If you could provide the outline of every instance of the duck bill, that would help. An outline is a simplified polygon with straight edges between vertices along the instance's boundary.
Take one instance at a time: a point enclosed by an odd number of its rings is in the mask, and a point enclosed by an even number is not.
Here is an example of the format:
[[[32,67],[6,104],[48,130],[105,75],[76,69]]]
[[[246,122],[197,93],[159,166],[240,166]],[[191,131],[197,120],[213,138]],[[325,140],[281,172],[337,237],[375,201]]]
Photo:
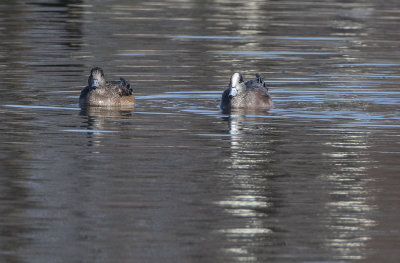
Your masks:
[[[97,80],[93,80],[92,87],[93,88],[98,88],[99,86],[99,82]]]
[[[229,98],[231,98],[231,99],[236,96],[238,92],[236,88],[231,87],[229,94]]]

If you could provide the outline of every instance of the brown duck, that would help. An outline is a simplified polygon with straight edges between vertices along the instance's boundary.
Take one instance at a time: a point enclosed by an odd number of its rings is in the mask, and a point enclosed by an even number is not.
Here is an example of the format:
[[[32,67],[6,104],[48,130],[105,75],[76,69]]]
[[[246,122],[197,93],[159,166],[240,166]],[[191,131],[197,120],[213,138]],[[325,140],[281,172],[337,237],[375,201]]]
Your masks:
[[[105,81],[104,74],[102,69],[98,67],[95,67],[91,69],[90,75],[88,79],[88,85],[82,90],[80,95],[79,102],[81,106],[112,106],[129,105],[133,105],[135,100],[132,89],[129,82],[122,78],[118,81],[113,81],[109,82]]]

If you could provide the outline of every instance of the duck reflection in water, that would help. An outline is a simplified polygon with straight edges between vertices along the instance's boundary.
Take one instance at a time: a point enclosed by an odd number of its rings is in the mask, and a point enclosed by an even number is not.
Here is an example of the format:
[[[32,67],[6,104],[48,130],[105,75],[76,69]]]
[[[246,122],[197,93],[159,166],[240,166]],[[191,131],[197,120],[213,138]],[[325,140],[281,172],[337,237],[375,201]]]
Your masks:
[[[220,107],[224,112],[228,112],[232,109],[241,109],[268,110],[272,108],[273,104],[272,99],[268,92],[266,85],[261,77],[256,73],[256,79],[244,82],[242,75],[239,73],[235,73],[231,76],[229,87],[224,91],[222,95]]]
[[[126,106],[114,107],[82,107],[80,113],[82,119],[80,128],[86,130],[87,130],[87,139],[88,137],[87,146],[96,146],[101,145],[102,141],[106,134],[119,132],[125,125],[127,120],[131,120],[134,114],[134,105],[124,105]]]

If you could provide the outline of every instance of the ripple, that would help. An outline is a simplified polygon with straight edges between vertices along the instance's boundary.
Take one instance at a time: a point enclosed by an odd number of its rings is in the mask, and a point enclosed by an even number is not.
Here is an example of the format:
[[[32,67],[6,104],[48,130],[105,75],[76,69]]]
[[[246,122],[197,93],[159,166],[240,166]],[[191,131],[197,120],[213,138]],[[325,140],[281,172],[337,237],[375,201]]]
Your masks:
[[[270,229],[264,228],[234,228],[230,229],[222,229],[217,231],[219,232],[227,234],[242,236],[250,236],[262,234],[269,234],[274,232]]]
[[[230,52],[222,51],[218,51],[217,54],[230,55],[235,55],[250,56],[254,57],[271,58],[275,58],[279,57],[283,58],[285,56],[306,56],[311,55],[326,56],[339,55],[339,53],[333,52],[303,52],[283,51],[273,51],[269,52],[255,51],[228,51]]]
[[[135,114],[140,114],[155,115],[177,115],[174,113],[158,112],[135,112]]]
[[[82,110],[79,108],[71,108],[67,107],[49,106],[41,106],[23,105],[2,105],[5,107],[14,108],[31,109],[43,109],[60,110],[77,110],[75,111]]]
[[[141,96],[136,96],[137,99],[142,100],[151,100],[156,99],[154,100],[163,99],[187,99],[200,98],[204,99],[215,98],[219,97],[221,93],[220,91],[180,91],[178,92],[168,92],[161,94],[157,94]]]
[[[118,133],[118,131],[102,130],[96,130],[80,129],[63,129],[65,130],[60,130],[64,132],[81,133]]]
[[[347,41],[351,39],[352,38],[334,37],[300,37],[278,36],[217,36],[203,35],[205,36],[197,35],[170,35],[172,36],[167,36],[165,37],[176,39],[189,39],[210,40],[221,40],[254,39],[262,39],[283,40],[295,40],[316,41]]]

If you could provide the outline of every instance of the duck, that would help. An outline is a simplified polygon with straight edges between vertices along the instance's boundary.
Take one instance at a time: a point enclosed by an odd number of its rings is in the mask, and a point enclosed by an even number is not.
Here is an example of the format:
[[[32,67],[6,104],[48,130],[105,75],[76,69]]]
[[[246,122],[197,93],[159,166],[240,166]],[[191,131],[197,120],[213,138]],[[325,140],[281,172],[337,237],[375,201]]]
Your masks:
[[[225,111],[229,111],[231,109],[237,109],[268,110],[273,107],[273,102],[271,97],[268,92],[268,90],[264,81],[259,74],[256,74],[256,79],[245,81],[244,82],[243,77],[240,73],[236,72],[231,76],[230,83],[227,89],[223,92],[220,105],[221,110]]]
[[[88,79],[88,85],[81,92],[79,99],[79,104],[82,106],[112,106],[133,105],[135,101],[135,98],[133,94],[133,90],[129,82],[122,78],[118,81],[113,81],[109,82],[105,80],[103,69],[99,67],[95,67],[91,69],[89,78]]]

